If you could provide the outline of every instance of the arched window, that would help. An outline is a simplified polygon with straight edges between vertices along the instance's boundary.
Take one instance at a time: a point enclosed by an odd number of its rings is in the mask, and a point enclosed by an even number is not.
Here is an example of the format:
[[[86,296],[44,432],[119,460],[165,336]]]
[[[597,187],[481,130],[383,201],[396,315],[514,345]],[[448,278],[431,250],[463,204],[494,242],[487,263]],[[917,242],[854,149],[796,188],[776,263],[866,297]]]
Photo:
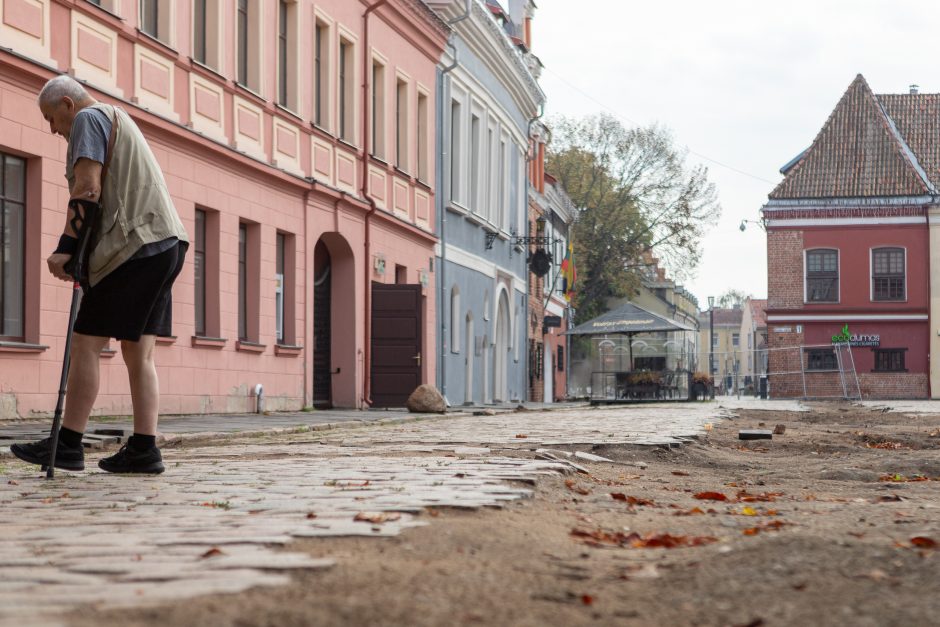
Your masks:
[[[451,293],[450,312],[451,324],[450,335],[451,353],[460,353],[460,328],[461,316],[460,295],[459,288],[455,285],[452,289]]]

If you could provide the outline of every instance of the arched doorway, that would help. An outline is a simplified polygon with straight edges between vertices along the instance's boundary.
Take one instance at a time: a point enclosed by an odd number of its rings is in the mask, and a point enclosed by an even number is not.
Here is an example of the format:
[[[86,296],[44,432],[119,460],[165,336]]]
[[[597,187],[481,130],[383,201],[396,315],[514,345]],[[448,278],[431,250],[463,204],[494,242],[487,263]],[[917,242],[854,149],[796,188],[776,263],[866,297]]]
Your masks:
[[[361,313],[356,311],[356,278],[354,258],[351,248],[343,236],[335,232],[323,233],[314,248],[313,281],[313,350],[312,403],[316,406],[357,407],[358,394],[356,373],[357,331],[361,322]]]
[[[317,243],[314,250],[314,276],[313,357],[313,387],[312,404],[316,407],[332,407],[331,358],[331,320],[332,316],[331,299],[331,260],[328,248],[321,238]]]
[[[510,335],[511,327],[508,298],[505,292],[501,292],[499,297],[495,333],[494,360],[493,385],[494,402],[505,402],[509,400],[508,383],[508,358],[511,345],[511,339]]]

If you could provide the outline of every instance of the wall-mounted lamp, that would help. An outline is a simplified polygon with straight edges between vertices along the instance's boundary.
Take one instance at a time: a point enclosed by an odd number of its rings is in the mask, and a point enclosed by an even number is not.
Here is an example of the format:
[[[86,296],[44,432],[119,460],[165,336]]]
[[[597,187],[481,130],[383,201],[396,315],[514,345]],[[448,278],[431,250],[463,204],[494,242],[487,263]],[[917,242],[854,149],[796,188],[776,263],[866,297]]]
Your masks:
[[[746,224],[751,223],[756,225],[763,230],[765,230],[764,222],[759,221],[743,219],[739,226],[739,230],[743,232],[746,230]]]

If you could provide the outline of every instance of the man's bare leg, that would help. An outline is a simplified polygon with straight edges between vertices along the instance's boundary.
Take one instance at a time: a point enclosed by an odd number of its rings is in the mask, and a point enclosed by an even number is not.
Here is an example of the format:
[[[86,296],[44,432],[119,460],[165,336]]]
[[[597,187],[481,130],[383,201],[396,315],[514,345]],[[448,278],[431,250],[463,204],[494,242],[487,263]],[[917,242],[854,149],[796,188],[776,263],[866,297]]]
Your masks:
[[[153,357],[153,351],[156,339],[156,335],[144,335],[136,342],[125,340],[121,341],[122,354],[127,367],[131,391],[134,416],[134,433],[142,435],[156,435],[159,409],[159,381]]]
[[[65,406],[63,416],[63,427],[79,433],[85,432],[90,415],[95,403],[99,388],[99,370],[100,352],[107,345],[109,338],[73,333]]]

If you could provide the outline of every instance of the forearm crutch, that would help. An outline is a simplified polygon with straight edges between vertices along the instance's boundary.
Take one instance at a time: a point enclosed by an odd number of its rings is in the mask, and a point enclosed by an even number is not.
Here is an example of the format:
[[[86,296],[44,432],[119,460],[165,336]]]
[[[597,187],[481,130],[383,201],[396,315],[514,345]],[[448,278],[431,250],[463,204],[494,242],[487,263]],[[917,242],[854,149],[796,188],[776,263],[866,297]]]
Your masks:
[[[83,283],[87,283],[86,273],[87,263],[87,256],[90,252],[90,243],[93,227],[99,211],[99,203],[78,199],[72,199],[68,207],[73,210],[74,216],[71,221],[71,226],[78,236],[78,243],[75,252],[65,266],[65,270],[74,279],[60,383],[51,433],[50,456],[46,468],[46,478],[54,478],[54,465],[62,419],[70,362],[70,353],[73,331],[83,287]]]

